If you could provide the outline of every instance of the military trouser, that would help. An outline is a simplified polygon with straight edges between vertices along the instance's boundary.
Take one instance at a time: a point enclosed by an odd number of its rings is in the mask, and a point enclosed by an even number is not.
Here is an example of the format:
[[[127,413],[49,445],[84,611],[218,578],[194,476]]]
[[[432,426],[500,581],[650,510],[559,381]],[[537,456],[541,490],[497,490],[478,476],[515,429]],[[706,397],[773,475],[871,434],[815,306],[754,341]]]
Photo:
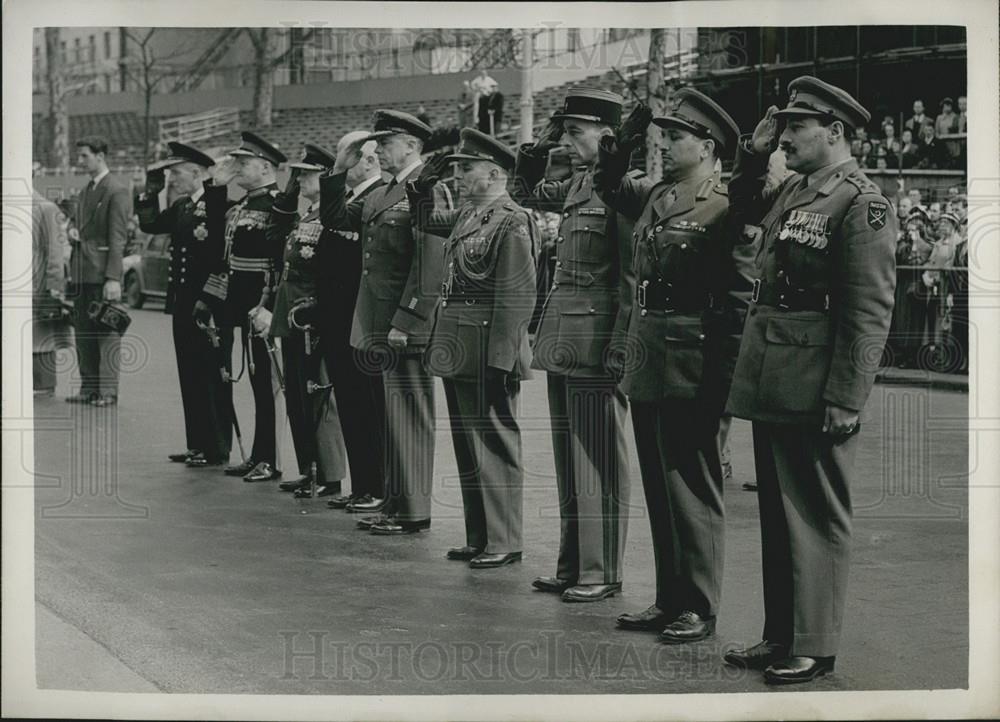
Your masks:
[[[549,374],[547,380],[553,447],[560,504],[560,546],[556,576],[581,584],[604,584],[621,582],[628,516],[629,483],[627,446],[623,435],[627,403],[613,378],[577,377]]]
[[[724,516],[722,471],[717,438],[720,417],[698,399],[666,399],[656,402],[631,401],[632,419],[651,530],[656,571],[656,606],[672,618],[684,611],[692,611],[706,618],[717,615],[721,591],[724,557]]]
[[[857,449],[857,434],[837,442],[817,426],[755,422],[753,426],[754,450],[760,512],[765,619],[763,639],[789,646],[793,655],[823,657],[836,655],[844,613],[850,555],[852,516],[849,485]]]
[[[460,477],[466,532],[466,544],[491,554],[501,554],[522,551],[523,505],[523,473],[521,433],[517,422],[518,394],[509,395],[493,403],[487,399],[485,385],[477,380],[458,380],[446,378],[443,382],[450,416],[454,449]]]
[[[401,521],[421,521],[430,519],[433,472],[435,434],[434,381],[425,368],[422,355],[412,352],[404,354],[397,354],[392,358],[383,374],[385,401],[386,434],[385,439],[387,511]]]
[[[309,394],[307,382],[319,383],[319,371],[321,358],[318,352],[306,354],[304,348],[304,337],[301,331],[292,330],[281,341],[281,347],[285,385],[286,406],[299,473],[306,476],[312,472],[312,465],[318,461],[317,437],[319,416],[323,413],[323,403],[327,394],[319,391]]]
[[[253,372],[248,368],[254,400],[255,417],[254,436],[251,457],[257,463],[266,462],[277,466],[276,421],[276,408],[273,381],[274,372],[267,348],[267,340],[249,333],[249,321],[242,325],[243,353],[248,354],[248,363],[253,362]]]

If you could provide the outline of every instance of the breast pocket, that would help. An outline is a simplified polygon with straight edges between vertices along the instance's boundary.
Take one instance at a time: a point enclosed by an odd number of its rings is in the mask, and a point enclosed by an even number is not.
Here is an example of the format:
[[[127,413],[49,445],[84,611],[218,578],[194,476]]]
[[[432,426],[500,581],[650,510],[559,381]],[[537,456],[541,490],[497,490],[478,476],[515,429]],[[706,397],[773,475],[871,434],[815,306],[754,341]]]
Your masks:
[[[703,252],[708,239],[707,230],[695,230],[675,225],[658,226],[654,230],[655,236],[654,240],[658,262],[658,272],[665,279],[676,285],[697,285],[701,282]]]
[[[605,263],[612,251],[604,219],[597,217],[586,220],[578,220],[571,232],[573,259],[579,263]]]
[[[408,217],[393,213],[380,221],[378,228],[380,242],[378,250],[389,251],[401,255],[405,255],[411,252],[412,240],[412,233]]]
[[[768,319],[765,331],[765,347],[758,390],[758,401],[763,408],[774,411],[807,412],[815,411],[821,408],[823,391],[828,376],[831,360],[830,348],[831,344],[828,318],[824,315],[814,318],[773,317]]]

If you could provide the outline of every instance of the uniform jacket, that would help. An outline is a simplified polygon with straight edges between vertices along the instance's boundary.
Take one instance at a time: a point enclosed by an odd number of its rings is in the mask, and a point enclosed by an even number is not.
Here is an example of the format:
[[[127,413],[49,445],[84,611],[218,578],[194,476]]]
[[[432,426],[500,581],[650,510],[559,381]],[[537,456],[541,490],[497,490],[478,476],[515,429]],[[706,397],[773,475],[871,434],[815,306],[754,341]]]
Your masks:
[[[636,219],[632,240],[635,297],[627,327],[627,357],[622,387],[633,401],[654,402],[670,398],[682,399],[701,398],[722,413],[736,344],[727,343],[732,329],[725,316],[732,311],[726,299],[734,273],[727,190],[715,175],[681,181],[654,183],[648,179],[617,178],[602,150],[594,182],[603,200],[622,214]]]
[[[361,274],[351,333],[351,346],[365,350],[377,345],[384,346],[390,328],[397,328],[409,335],[405,353],[422,353],[429,339],[440,290],[443,254],[443,239],[413,230],[405,182],[419,173],[422,166],[418,166],[401,182],[376,188],[366,195],[362,203],[346,204],[346,172],[321,177],[321,216],[323,225],[329,228],[349,229],[359,234],[363,252]]]
[[[91,190],[89,181],[80,194],[77,210],[76,226],[79,232],[79,241],[74,253],[73,268],[73,279],[78,283],[102,284],[107,280],[122,280],[122,260],[126,243],[129,212],[129,197],[127,189],[109,173]]]
[[[449,234],[444,251],[444,271],[440,307],[426,355],[428,369],[437,376],[467,380],[482,380],[487,367],[498,369],[520,378],[530,378],[531,355],[527,331],[535,301],[535,260],[538,232],[528,211],[515,204],[506,192],[479,211],[467,203],[461,210],[434,213],[426,224],[418,220],[420,228],[436,235]],[[413,195],[411,205],[420,203],[421,199]]]
[[[795,173],[784,180],[771,198],[764,198],[761,191],[768,157],[748,152],[741,142],[730,187],[732,213],[763,228],[763,240],[755,261],[759,280],[770,288],[793,290],[803,288],[813,294],[828,294],[828,310],[788,310],[772,305],[753,303],[747,317],[729,401],[729,412],[741,418],[781,423],[821,423],[828,403],[860,412],[869,396],[889,328],[894,300],[896,221],[893,206],[852,160],[819,173],[810,187],[803,176]]]
[[[209,239],[210,235],[217,236],[225,231],[221,224],[210,229],[204,192],[195,202],[189,195],[178,198],[165,209],[161,210],[158,196],[143,193],[136,196],[134,204],[141,230],[151,234],[169,234],[171,239],[169,270],[165,312],[190,314],[194,303],[208,279],[213,259],[214,246]]]
[[[299,193],[285,193],[277,194],[266,230],[270,242],[283,247],[283,256],[276,272],[279,279],[273,293],[264,303],[273,313],[269,334],[273,337],[287,337],[292,329],[288,319],[289,310],[300,300],[311,298],[317,303],[319,258],[319,247],[325,231],[320,221],[318,203],[301,215],[297,211]],[[298,322],[302,323],[307,319],[304,313]],[[316,318],[315,307],[310,317]]]
[[[625,331],[634,292],[631,271],[631,221],[602,202],[595,191],[592,171],[579,170],[563,181],[543,181],[546,159],[523,149],[519,150],[515,172],[515,198],[526,207],[561,212],[562,217],[555,244],[556,261],[552,285],[544,304],[536,331],[534,367],[556,374],[578,376],[601,376],[609,374],[608,361],[612,354],[624,355]]]
[[[263,291],[276,285],[276,272],[282,253],[282,246],[266,233],[274,200],[279,191],[273,183],[248,192],[236,203],[230,204],[227,197],[227,187],[206,184],[205,199],[210,228],[218,225],[225,230],[221,233],[208,235],[213,248],[211,271],[202,293],[202,298],[211,305],[219,325],[239,326],[245,323],[248,312],[260,303]]]

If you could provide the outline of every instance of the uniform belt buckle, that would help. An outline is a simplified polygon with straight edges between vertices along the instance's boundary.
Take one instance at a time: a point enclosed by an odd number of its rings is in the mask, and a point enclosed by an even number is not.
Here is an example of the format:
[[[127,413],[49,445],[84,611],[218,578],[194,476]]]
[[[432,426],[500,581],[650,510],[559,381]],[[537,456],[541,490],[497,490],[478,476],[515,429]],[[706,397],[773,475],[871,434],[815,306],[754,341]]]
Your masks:
[[[751,299],[756,304],[759,300],[760,289],[762,284],[760,279],[755,279],[753,283],[753,287]]]
[[[469,306],[474,305],[477,303],[476,299],[472,298],[468,298],[464,300],[464,303]]]
[[[643,281],[643,283],[638,286],[637,291],[637,301],[640,308],[646,308],[646,288],[648,284],[648,281]]]

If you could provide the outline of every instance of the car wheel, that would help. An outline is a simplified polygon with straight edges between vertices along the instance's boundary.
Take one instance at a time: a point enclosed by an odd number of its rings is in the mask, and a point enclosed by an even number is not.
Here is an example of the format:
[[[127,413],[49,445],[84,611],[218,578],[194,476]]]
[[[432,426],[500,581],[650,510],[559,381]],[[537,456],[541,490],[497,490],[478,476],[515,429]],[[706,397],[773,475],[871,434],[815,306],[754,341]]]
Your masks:
[[[128,306],[135,309],[141,309],[145,301],[145,297],[141,290],[141,287],[138,275],[135,271],[129,271],[125,277],[124,297]]]

